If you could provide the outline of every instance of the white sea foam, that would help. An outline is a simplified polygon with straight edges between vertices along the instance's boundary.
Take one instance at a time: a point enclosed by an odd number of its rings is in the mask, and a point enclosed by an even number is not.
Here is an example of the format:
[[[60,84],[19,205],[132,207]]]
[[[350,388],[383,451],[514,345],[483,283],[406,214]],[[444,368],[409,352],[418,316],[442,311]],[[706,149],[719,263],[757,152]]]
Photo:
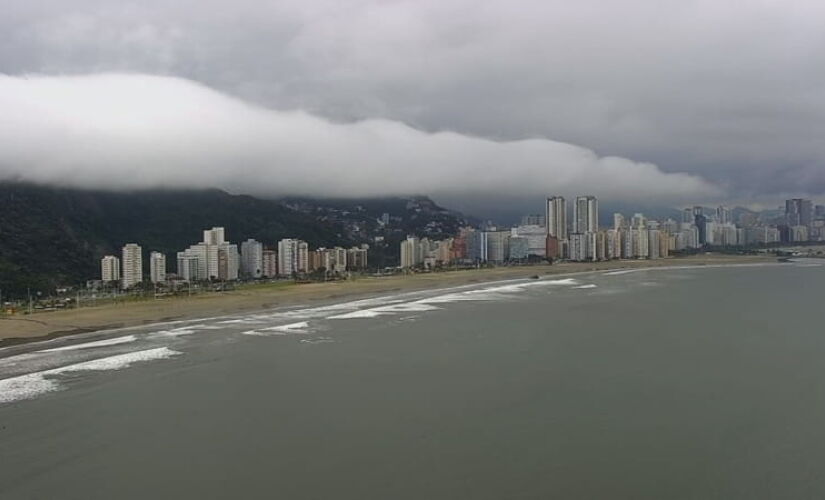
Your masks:
[[[424,300],[402,303],[368,309],[358,310],[328,317],[327,319],[339,320],[344,319],[357,319],[372,318],[380,316],[400,313],[421,312],[436,310],[441,309],[429,304]]]
[[[218,329],[221,327],[214,326],[216,327],[198,328],[199,325],[192,326],[182,327],[168,330],[163,330],[152,333],[152,336],[157,337],[174,337],[193,334],[195,333],[196,329]]]
[[[133,342],[137,339],[135,335],[126,336],[110,339],[90,342],[78,344],[55,348],[45,349],[37,352],[46,353],[66,351],[86,349],[109,346]]]
[[[0,403],[7,403],[25,399],[30,399],[47,392],[58,390],[60,386],[52,377],[67,373],[90,371],[100,371],[117,370],[129,367],[135,363],[169,358],[182,353],[165,347],[151,349],[122,354],[83,362],[43,371],[0,380]]]
[[[326,319],[338,320],[349,319],[368,319],[390,314],[413,312],[425,312],[440,309],[433,304],[443,304],[466,301],[492,301],[503,300],[515,294],[523,292],[530,288],[546,286],[569,286],[578,285],[580,282],[572,278],[567,279],[522,281],[477,289],[447,293],[417,300],[410,302],[404,302],[365,309],[360,309],[330,316]]]
[[[329,337],[317,337],[319,338],[307,339],[301,339],[300,342],[303,343],[311,344],[326,343],[330,343],[335,342],[335,340]]]
[[[245,335],[260,336],[266,336],[283,335],[301,333],[308,333],[309,326],[309,322],[298,322],[289,324],[241,332]]]
[[[356,319],[365,319],[378,317],[384,314],[386,314],[379,311],[372,309],[365,310],[360,310],[333,316],[328,317],[327,319],[335,320]]]
[[[575,289],[588,289],[597,288],[597,285],[593,284],[584,284],[586,285],[582,285],[573,287]]]
[[[627,269],[629,270],[625,270],[613,271],[604,273],[605,276],[613,276],[626,274],[636,272],[640,270],[638,269]]]
[[[55,381],[47,379],[43,375],[44,371],[39,373],[29,374],[6,379],[0,380],[0,404],[12,402],[27,399],[31,399],[45,393],[57,390],[58,385]]]

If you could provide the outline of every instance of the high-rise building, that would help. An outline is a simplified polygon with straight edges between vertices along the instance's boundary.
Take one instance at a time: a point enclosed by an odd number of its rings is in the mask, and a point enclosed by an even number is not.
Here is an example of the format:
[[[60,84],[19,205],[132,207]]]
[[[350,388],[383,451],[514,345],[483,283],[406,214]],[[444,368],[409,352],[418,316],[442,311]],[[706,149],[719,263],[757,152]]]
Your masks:
[[[225,243],[217,246],[217,254],[218,266],[217,279],[222,280],[235,280],[239,277],[240,257],[236,244]]]
[[[263,244],[253,239],[249,239],[241,243],[241,254],[240,271],[245,277],[252,278],[260,278],[263,274]]]
[[[465,259],[474,262],[482,262],[487,260],[488,244],[488,235],[487,231],[475,230],[468,230],[463,233],[463,237],[465,244]]]
[[[181,252],[177,252],[177,273],[180,279],[190,282],[202,279],[199,270],[200,260],[198,254],[190,249]]]
[[[623,228],[626,227],[626,221],[624,215],[620,213],[614,213],[613,218],[614,223],[613,225],[613,229],[618,230]]]
[[[405,268],[412,268],[417,266],[423,262],[423,257],[421,253],[420,243],[418,238],[414,236],[409,236],[400,243],[400,267]]]
[[[660,231],[657,229],[650,229],[647,231],[648,235],[648,253],[647,257],[650,259],[658,259],[660,256]]]
[[[528,243],[528,255],[531,255],[543,257],[546,255],[546,238],[547,236],[545,227],[536,225],[521,225],[516,227],[512,228],[511,232],[513,237],[518,237],[525,238]]]
[[[587,235],[583,233],[578,233],[574,232],[569,235],[569,245],[568,258],[573,261],[583,261],[588,260],[587,255]]]
[[[566,203],[564,198],[560,196],[557,196],[546,199],[546,224],[547,234],[561,240],[566,240],[568,236],[567,222]]]
[[[487,261],[498,262],[503,262],[509,259],[511,231],[490,231],[485,233],[487,234]]]
[[[813,205],[811,200],[803,199],[792,199],[786,200],[785,209],[785,214],[786,224],[789,226],[804,226],[808,228],[812,227],[813,215]]]
[[[598,216],[598,200],[593,196],[580,196],[576,198],[573,208],[573,232],[578,233],[597,232],[599,227]]]
[[[209,280],[213,279],[228,280],[236,280],[238,275],[240,260],[237,246],[226,241],[224,227],[215,227],[203,231],[203,241],[195,245],[190,246],[184,253],[187,258],[193,256],[197,258],[197,277],[191,276],[189,280]],[[187,267],[187,272],[194,270],[194,266],[184,262],[184,267]],[[180,267],[182,257],[179,252],[178,257]]]
[[[717,220],[720,224],[725,224],[734,223],[733,219],[732,210],[728,207],[724,206],[720,206],[716,208]]]
[[[708,240],[707,227],[708,218],[704,215],[704,211],[703,207],[699,206],[693,206],[694,223],[698,230],[699,244],[702,245],[709,244]],[[713,235],[710,235],[711,240]]]
[[[352,271],[357,271],[366,270],[368,266],[368,251],[369,247],[367,244],[363,244],[359,247],[353,247],[347,251],[347,270]],[[447,259],[448,261],[452,259]]]
[[[335,247],[330,249],[322,248],[317,251],[320,258],[320,266],[324,268],[329,273],[336,273],[340,274],[346,272],[348,265],[348,253],[346,249],[339,247]]]
[[[282,239],[278,244],[278,272],[280,276],[289,277],[293,276],[299,273],[307,272],[309,268],[309,256],[308,245],[306,242],[296,239]]]
[[[303,273],[308,272],[309,268],[309,250],[308,243],[304,241],[299,240],[297,248],[297,266],[298,272]]]
[[[203,243],[210,245],[217,245],[221,244],[225,242],[225,231],[223,227],[213,227],[212,229],[204,230],[203,233]]]
[[[262,273],[264,277],[269,278],[273,278],[277,277],[278,273],[277,262],[277,252],[273,250],[262,250]]]
[[[161,283],[166,281],[166,256],[162,253],[154,251],[150,253],[150,278],[152,283]]]
[[[112,255],[106,255],[101,260],[101,280],[105,282],[115,282],[120,280],[120,259]]]
[[[121,259],[122,269],[121,283],[123,289],[128,289],[143,281],[142,269],[142,250],[140,246],[133,243],[125,245],[122,249],[122,255]]]

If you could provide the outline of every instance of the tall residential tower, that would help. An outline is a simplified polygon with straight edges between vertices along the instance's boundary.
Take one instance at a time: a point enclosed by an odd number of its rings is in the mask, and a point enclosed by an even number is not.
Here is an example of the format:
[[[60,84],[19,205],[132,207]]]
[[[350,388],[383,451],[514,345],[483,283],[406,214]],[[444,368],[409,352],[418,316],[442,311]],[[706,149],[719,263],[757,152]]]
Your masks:
[[[546,222],[547,234],[559,240],[566,240],[568,236],[567,227],[567,216],[565,199],[560,196],[555,196],[546,199]]]

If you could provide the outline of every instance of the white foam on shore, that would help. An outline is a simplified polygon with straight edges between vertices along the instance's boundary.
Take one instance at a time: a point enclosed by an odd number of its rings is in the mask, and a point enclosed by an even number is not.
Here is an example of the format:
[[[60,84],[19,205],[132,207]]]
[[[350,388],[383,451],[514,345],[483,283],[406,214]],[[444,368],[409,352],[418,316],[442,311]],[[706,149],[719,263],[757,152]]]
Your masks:
[[[327,317],[332,320],[357,319],[368,319],[391,314],[414,312],[424,312],[441,309],[433,304],[444,304],[467,301],[494,301],[503,300],[515,294],[525,291],[530,288],[549,286],[570,286],[577,285],[581,282],[571,278],[564,279],[521,281],[517,283],[511,283],[471,290],[442,294],[409,302],[405,302],[352,311]]]
[[[301,343],[314,344],[327,343],[331,343],[335,342],[335,340],[329,337],[317,337],[319,338],[307,339],[301,339],[300,341]]]
[[[309,326],[309,322],[298,322],[289,324],[253,330],[242,332],[243,335],[262,336],[288,335],[289,334],[303,334],[308,333]]]
[[[151,336],[156,337],[174,337],[193,334],[195,333],[196,329],[219,329],[220,327],[197,328],[200,325],[196,325],[192,326],[182,327],[168,330],[163,330],[151,333]]]
[[[358,310],[328,317],[327,319],[339,320],[346,319],[358,319],[373,318],[385,315],[414,312],[423,312],[441,309],[428,303],[424,300],[405,303],[401,303],[369,309]]]
[[[381,316],[387,313],[383,313],[374,309],[368,309],[366,310],[360,310],[342,314],[328,317],[327,319],[335,320],[358,319],[366,319],[373,318]]]
[[[575,289],[588,289],[597,288],[597,285],[593,284],[584,284],[586,285],[582,285],[573,287]]]
[[[0,380],[0,404],[34,398],[44,393],[54,391],[60,388],[58,381],[48,378],[67,373],[90,371],[100,371],[117,370],[129,367],[135,363],[168,358],[182,354],[166,347],[161,347],[102,358],[74,364],[6,379]]]
[[[76,350],[109,346],[133,342],[137,339],[135,335],[130,335],[111,339],[96,341],[78,344],[55,348],[45,349],[36,352],[47,353]]]
[[[622,275],[639,271],[644,269],[630,269],[628,270],[622,270],[607,272],[603,274],[606,276],[611,276]]]

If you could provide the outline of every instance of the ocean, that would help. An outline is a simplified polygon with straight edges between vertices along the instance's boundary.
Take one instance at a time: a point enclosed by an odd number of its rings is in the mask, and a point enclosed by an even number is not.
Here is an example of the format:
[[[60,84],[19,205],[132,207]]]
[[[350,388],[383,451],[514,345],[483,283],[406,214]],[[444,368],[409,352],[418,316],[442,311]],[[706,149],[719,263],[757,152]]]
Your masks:
[[[714,499],[825,498],[825,314],[825,267],[816,261],[779,264],[616,271],[502,282],[388,296],[331,305],[303,307],[135,328],[0,350],[0,499],[280,498],[289,499]]]

